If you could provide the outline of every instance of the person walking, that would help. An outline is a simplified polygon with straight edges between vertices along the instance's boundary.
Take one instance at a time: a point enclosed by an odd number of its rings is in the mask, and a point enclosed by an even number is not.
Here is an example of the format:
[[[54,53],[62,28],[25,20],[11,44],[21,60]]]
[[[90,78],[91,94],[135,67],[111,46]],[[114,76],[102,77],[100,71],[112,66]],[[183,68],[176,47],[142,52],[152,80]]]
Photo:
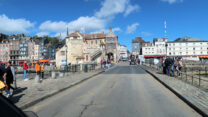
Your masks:
[[[6,71],[5,67],[1,64],[0,67],[0,81],[3,81],[4,83],[4,77],[6,74],[5,75]]]
[[[39,80],[43,80],[44,76],[44,63],[42,63],[41,66],[41,79]]]
[[[13,75],[10,65],[11,65],[11,61],[10,60],[7,64],[6,73],[6,78],[5,76],[6,80],[6,84],[8,87],[9,92],[11,88],[14,92],[14,90],[15,88],[10,85],[13,84],[14,78],[13,79]],[[12,93],[11,94],[12,96]]]
[[[41,73],[41,67],[39,62],[37,62],[35,66],[35,70],[38,76],[40,77]]]
[[[15,70],[13,66],[11,64],[10,67],[13,75],[14,85],[15,90],[17,88],[16,77]]]
[[[107,61],[107,66],[109,70],[111,64],[111,60],[109,58]]]
[[[103,60],[101,60],[100,65],[101,65],[101,69],[103,69]]]
[[[180,59],[178,59],[178,75],[180,76],[182,71],[183,63],[182,65],[182,60]]]
[[[28,79],[28,68],[27,61],[24,61],[23,65],[24,77],[24,81],[27,81]]]
[[[172,64],[172,59],[168,57],[165,61],[166,70],[166,74],[169,75],[170,75],[170,72]]]
[[[106,69],[106,60],[104,58],[103,63],[104,69]]]

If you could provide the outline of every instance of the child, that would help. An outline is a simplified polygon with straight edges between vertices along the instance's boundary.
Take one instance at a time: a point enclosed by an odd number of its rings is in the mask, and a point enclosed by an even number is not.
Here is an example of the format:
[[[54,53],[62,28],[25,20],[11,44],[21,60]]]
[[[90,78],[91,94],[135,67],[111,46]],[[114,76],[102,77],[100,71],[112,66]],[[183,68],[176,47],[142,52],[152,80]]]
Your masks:
[[[10,91],[9,91],[7,86],[4,82],[0,80],[0,92],[1,96],[4,90],[7,94],[6,98],[7,97],[8,99],[11,95]]]

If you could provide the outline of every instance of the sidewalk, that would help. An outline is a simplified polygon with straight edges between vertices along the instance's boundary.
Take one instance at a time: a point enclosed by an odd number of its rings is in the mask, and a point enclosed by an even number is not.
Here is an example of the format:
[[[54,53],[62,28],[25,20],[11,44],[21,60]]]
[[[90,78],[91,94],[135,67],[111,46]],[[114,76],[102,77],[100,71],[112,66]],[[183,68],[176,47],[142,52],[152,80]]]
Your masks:
[[[168,76],[163,74],[161,74],[156,70],[146,66],[140,66],[140,67],[148,72],[152,75],[156,77],[158,79],[163,83],[169,87],[180,96],[182,96],[183,99],[192,105],[192,107],[196,109],[197,110],[198,108],[201,114],[207,114],[203,116],[207,116],[208,114],[208,92],[199,88],[196,87],[192,85],[182,81],[182,80],[177,79],[173,77]]]
[[[34,79],[26,81],[20,80],[17,81],[17,83],[18,89],[14,91],[13,95],[11,98],[11,99],[14,103],[14,104],[22,109],[24,109],[42,100],[68,88],[75,85],[76,84],[88,79],[94,76],[103,72],[102,70],[96,70],[86,73],[82,72],[72,73],[71,72],[69,76],[62,77],[64,78],[59,77],[55,79],[50,79],[52,78],[45,79],[40,83],[35,83],[35,81]]]

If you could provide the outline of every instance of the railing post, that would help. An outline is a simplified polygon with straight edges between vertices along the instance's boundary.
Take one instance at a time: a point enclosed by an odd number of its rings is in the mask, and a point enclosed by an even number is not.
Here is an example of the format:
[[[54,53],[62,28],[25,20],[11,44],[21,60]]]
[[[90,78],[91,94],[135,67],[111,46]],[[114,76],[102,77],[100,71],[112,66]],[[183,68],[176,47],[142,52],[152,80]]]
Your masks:
[[[187,82],[187,68],[185,68],[186,80]]]
[[[200,69],[199,71],[199,88],[200,86],[200,81],[201,79],[200,77],[201,73],[200,75],[201,71]]]
[[[205,67],[205,68],[206,78],[207,76],[207,67]]]
[[[193,84],[193,67],[192,69],[192,86]]]
[[[180,73],[181,71],[181,80],[182,78],[182,74],[183,76],[182,71],[183,68],[182,67]]]

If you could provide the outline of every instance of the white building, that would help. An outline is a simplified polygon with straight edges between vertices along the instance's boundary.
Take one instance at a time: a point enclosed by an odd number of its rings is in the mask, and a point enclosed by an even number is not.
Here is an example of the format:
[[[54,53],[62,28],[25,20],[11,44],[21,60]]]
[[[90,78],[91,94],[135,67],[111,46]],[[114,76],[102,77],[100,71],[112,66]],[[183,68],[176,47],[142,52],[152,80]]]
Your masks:
[[[200,39],[196,39],[188,37],[181,37],[183,38],[179,38],[174,41],[167,42],[167,38],[164,38],[154,39],[153,43],[144,43],[142,49],[143,54],[145,58],[159,58],[168,56],[173,57],[181,57],[185,60],[198,60],[208,58],[208,41],[200,41]]]
[[[191,39],[185,39],[185,40],[183,39],[170,42],[167,42],[167,56],[179,57],[177,56],[183,57],[183,59],[192,60],[199,60],[201,57],[201,59],[206,58],[208,58],[208,41],[200,41],[200,39],[193,39],[189,38]]]
[[[120,59],[125,58],[129,57],[128,56],[127,51],[128,51],[126,46],[124,45],[120,45],[119,57]]]
[[[153,42],[153,43],[148,42],[144,43],[143,42],[142,49],[142,54],[143,54],[145,58],[150,58],[161,57],[165,57],[166,55],[166,46],[167,38],[155,38]]]

